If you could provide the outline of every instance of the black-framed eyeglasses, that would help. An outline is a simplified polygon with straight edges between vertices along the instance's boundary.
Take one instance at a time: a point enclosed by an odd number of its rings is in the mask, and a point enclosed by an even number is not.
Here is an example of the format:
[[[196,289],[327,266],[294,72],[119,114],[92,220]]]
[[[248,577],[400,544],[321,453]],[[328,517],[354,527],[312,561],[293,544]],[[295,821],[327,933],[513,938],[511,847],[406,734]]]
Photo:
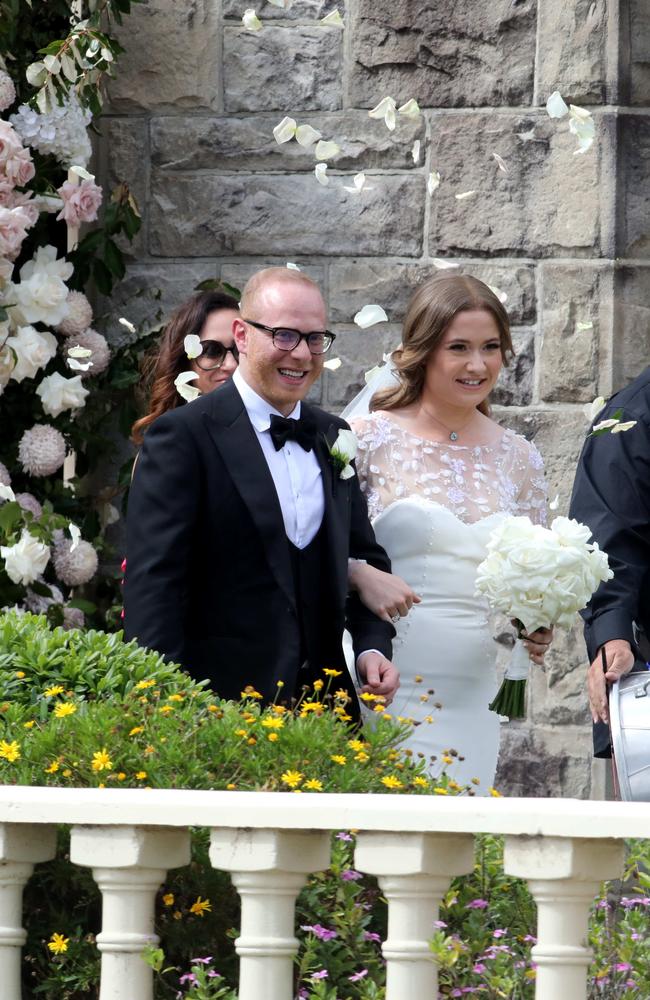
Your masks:
[[[201,353],[195,360],[198,367],[205,371],[208,371],[220,368],[223,364],[227,354],[229,351],[237,364],[239,360],[239,352],[235,343],[228,345],[224,345],[220,341],[208,339],[204,339],[201,343],[202,349]]]
[[[246,320],[242,321],[271,335],[274,346],[283,351],[290,351],[296,348],[302,339],[306,341],[311,354],[318,355],[326,353],[331,346],[335,338],[335,334],[327,330],[304,333],[291,328],[273,328],[257,322]]]

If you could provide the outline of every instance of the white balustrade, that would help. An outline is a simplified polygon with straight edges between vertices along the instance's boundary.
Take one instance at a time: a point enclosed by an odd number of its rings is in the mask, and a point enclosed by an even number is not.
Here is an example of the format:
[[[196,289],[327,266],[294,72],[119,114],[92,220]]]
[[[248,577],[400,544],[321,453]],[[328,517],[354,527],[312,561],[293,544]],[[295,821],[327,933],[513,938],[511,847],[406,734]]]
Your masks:
[[[141,959],[145,946],[157,944],[159,940],[154,933],[155,897],[167,874],[167,870],[187,864],[190,859],[190,839],[187,831],[125,827],[72,827],[70,859],[76,864],[92,867],[93,876],[102,894],[102,931],[97,937],[97,945],[101,953],[101,975],[100,1000],[153,1000],[153,984],[152,969]]]
[[[100,1000],[152,1000],[152,973],[141,957],[144,946],[154,942],[154,897],[168,870],[189,862],[189,826],[211,828],[211,864],[230,873],[242,900],[242,928],[236,946],[241,959],[239,1000],[293,1000],[293,960],[297,947],[294,912],[296,897],[309,874],[328,867],[330,831],[358,829],[355,863],[359,870],[377,876],[389,906],[387,939],[382,949],[387,960],[387,1000],[436,1000],[436,970],[427,948],[441,898],[453,876],[471,870],[473,838],[476,833],[505,834],[505,870],[511,875],[527,879],[538,906],[538,942],[532,953],[537,965],[536,1000],[585,1000],[589,951],[586,945],[588,911],[601,881],[621,875],[624,837],[650,837],[650,811],[644,803],[583,802],[574,800],[445,798],[421,796],[214,792],[57,788],[0,786],[0,979],[2,1000],[21,1000],[19,952],[25,939],[21,916],[22,889],[35,863],[54,856],[56,823],[72,824],[71,860],[91,868],[103,895],[103,924],[97,943],[102,956]]]

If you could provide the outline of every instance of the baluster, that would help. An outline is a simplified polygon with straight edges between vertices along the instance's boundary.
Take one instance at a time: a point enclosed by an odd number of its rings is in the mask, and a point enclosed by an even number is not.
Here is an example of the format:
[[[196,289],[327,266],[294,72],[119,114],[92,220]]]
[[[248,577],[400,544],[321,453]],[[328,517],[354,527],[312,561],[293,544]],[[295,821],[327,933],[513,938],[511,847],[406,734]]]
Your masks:
[[[0,828],[0,973],[1,995],[4,1000],[21,1000],[21,950],[26,940],[26,933],[22,926],[22,897],[24,887],[32,873],[35,863],[50,860],[56,854],[56,828],[52,826],[1,823]]]
[[[378,876],[380,886],[388,902],[388,936],[382,947],[383,954],[387,961],[387,981],[386,1000],[404,1000],[408,997],[429,998],[438,996],[438,975],[428,944],[434,932],[434,922],[438,917],[440,902],[453,877],[471,871],[474,863],[474,840],[472,835],[366,832],[358,834],[354,865],[361,871]]]
[[[240,895],[242,904],[241,933],[235,944],[240,959],[239,1000],[290,1000],[293,996],[293,962],[299,943],[295,937],[295,901],[309,874],[328,868],[330,858],[330,834],[325,832],[282,831],[269,829],[249,830],[217,828],[212,831],[210,857],[213,867],[231,872],[232,880]]]
[[[586,945],[589,911],[602,881],[621,876],[624,858],[624,846],[621,840],[589,840],[574,838],[507,836],[505,843],[504,869],[508,875],[527,879],[530,890],[538,906],[538,943],[532,948],[532,959],[537,965],[536,1000],[586,1000],[588,966],[593,955]]]
[[[126,827],[73,827],[71,839],[71,861],[92,868],[94,878],[102,893],[102,930],[97,939],[101,960],[100,1000],[153,1000],[153,972],[141,957],[144,947],[159,943],[154,931],[155,896],[169,869],[188,864],[190,859],[190,838],[187,830],[151,829]]]

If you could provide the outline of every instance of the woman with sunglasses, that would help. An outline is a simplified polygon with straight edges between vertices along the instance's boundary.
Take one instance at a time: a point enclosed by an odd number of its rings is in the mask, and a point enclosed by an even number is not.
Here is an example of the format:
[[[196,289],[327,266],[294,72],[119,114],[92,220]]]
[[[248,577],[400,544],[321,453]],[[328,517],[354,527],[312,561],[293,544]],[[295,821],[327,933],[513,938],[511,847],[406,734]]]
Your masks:
[[[222,292],[206,291],[193,296],[176,309],[165,329],[158,353],[146,362],[144,374],[146,382],[151,382],[148,412],[133,424],[132,439],[136,445],[141,446],[144,433],[151,423],[168,410],[184,404],[174,384],[176,378],[182,371],[193,370],[199,377],[191,383],[203,393],[207,393],[219,387],[231,377],[238,364],[238,354],[232,331],[232,322],[239,314],[237,300]],[[198,335],[202,344],[202,353],[190,362],[185,351],[184,340],[189,335]]]

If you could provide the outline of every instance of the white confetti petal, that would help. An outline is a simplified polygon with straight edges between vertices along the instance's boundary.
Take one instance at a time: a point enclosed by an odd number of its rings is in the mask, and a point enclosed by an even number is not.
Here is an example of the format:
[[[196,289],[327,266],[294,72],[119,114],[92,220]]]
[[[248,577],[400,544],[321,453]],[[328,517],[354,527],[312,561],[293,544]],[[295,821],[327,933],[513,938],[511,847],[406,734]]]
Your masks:
[[[459,268],[461,266],[457,263],[443,258],[432,258],[432,262],[437,269],[443,270],[447,270]]]
[[[592,118],[591,112],[587,109],[571,104],[569,107],[569,113],[572,118],[579,119],[585,121]]]
[[[92,351],[77,344],[68,349],[67,352],[68,357],[77,359],[80,358],[87,358],[92,356]]]
[[[374,188],[367,186],[365,174],[366,173],[360,172],[353,177],[353,186],[349,186],[343,185],[345,190],[354,193],[360,193],[365,187],[365,190],[371,190]]]
[[[558,90],[554,91],[549,97],[546,104],[546,108],[548,115],[552,118],[562,118],[568,113],[569,109]]]
[[[600,412],[602,411],[606,404],[605,398],[603,396],[599,396],[594,399],[592,403],[588,404],[583,407],[583,411],[589,423],[592,423]]]
[[[587,331],[593,329],[593,322],[589,321],[583,322],[579,321],[576,324],[576,332],[582,332]]]
[[[269,3],[284,10],[288,10],[291,6],[292,0],[268,0]]]
[[[130,321],[124,317],[119,317],[118,322],[123,326],[131,333],[136,333],[136,326]]]
[[[505,304],[508,299],[508,295],[496,286],[488,284],[488,287],[493,293],[497,298],[501,304]]]
[[[500,170],[505,173],[509,173],[508,167],[503,158],[497,153],[493,151],[492,156],[496,162]]]
[[[273,128],[273,134],[277,143],[282,144],[292,139],[296,133],[297,129],[297,123],[293,118],[286,116]]]
[[[416,164],[419,162],[420,154],[421,144],[420,140],[415,140],[412,147],[411,154],[414,164]]]
[[[296,141],[303,147],[309,147],[322,138],[322,133],[308,124],[298,126],[295,132]]]
[[[354,317],[354,323],[364,330],[369,327],[388,320],[387,314],[382,307],[376,304],[366,304]]]
[[[292,262],[287,262],[286,264],[286,268],[291,270],[300,271],[301,269],[298,265]]]
[[[0,482],[0,499],[4,500],[15,501],[15,494],[11,487]]]
[[[190,381],[198,378],[198,374],[191,371],[186,371],[179,374],[175,380],[174,385],[178,392],[184,400],[191,401],[197,398],[201,393],[198,387],[191,386],[188,384]]]
[[[618,422],[616,426],[613,427],[611,433],[614,434],[624,432],[631,429],[636,425],[637,421],[629,421],[625,422]]]
[[[244,13],[242,20],[243,26],[248,30],[252,32],[257,32],[262,28],[262,24],[253,8],[249,8]]]
[[[336,157],[340,152],[340,147],[336,142],[320,140],[315,147],[315,155],[317,160],[323,161]]]
[[[69,168],[69,171],[84,180],[94,181],[95,178],[93,174],[89,173],[83,166],[74,165]]]
[[[189,334],[184,339],[184,348],[186,356],[191,360],[199,356],[203,352],[203,347],[199,336],[195,334]]]
[[[530,130],[523,132],[516,133],[516,135],[521,141],[525,142],[533,140],[535,137],[535,127],[532,127]]]
[[[398,114],[414,119],[420,118],[421,113],[420,107],[414,98],[411,98],[398,109]]]
[[[328,164],[321,162],[316,164],[314,171],[317,180],[321,185],[326,186],[329,184],[329,178],[327,175]]]
[[[335,371],[340,368],[342,363],[340,358],[333,358],[325,361],[323,367],[331,371]]]
[[[320,24],[327,26],[330,26],[344,28],[344,22],[337,7],[320,20]]]
[[[549,510],[556,511],[559,507],[559,494],[556,494],[555,498],[549,502]]]
[[[93,362],[89,361],[85,363],[79,361],[74,358],[67,358],[67,365],[71,370],[76,371],[86,372],[93,366]]]
[[[441,176],[438,171],[434,171],[429,174],[427,181],[427,191],[429,196],[431,197],[440,184],[441,180]]]
[[[70,552],[73,552],[78,546],[81,539],[81,532],[78,526],[71,522],[70,522],[68,526],[69,533],[71,537],[72,541],[70,548]]]
[[[455,199],[459,201],[467,200],[472,197],[476,194],[476,189],[466,191],[455,194]]]
[[[369,117],[377,119],[383,119],[388,129],[394,131],[396,124],[396,101],[391,97],[386,95],[376,106],[368,112]]]
[[[595,123],[589,112],[584,109],[571,105],[571,118],[569,124],[569,129],[571,133],[575,135],[578,140],[578,149],[574,151],[574,155],[587,152],[593,143],[595,135]]]

